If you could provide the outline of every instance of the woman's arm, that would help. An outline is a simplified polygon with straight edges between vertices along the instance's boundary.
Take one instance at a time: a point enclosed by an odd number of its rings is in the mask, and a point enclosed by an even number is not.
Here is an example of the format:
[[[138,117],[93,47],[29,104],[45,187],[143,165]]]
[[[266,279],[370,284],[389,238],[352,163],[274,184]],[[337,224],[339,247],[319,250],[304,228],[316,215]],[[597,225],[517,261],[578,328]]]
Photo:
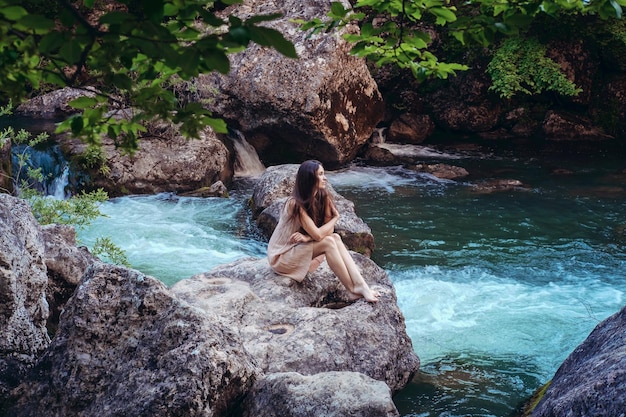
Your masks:
[[[331,235],[334,231],[335,226],[339,218],[339,212],[330,201],[325,210],[325,222],[321,227],[317,227],[314,222],[304,209],[300,213],[300,218],[303,229],[312,240],[319,241],[325,237]]]

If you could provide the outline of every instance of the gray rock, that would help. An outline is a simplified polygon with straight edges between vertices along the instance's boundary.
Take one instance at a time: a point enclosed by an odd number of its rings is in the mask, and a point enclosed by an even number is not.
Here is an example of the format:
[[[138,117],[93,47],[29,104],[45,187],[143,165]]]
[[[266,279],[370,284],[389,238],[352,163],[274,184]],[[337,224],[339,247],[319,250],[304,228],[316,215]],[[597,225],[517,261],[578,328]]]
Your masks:
[[[32,213],[28,204],[23,200],[0,193],[0,335],[0,409],[2,400],[19,381],[27,369],[48,346],[50,341],[46,328],[46,323],[49,312],[45,295],[47,280],[43,240],[40,228]]]
[[[599,417],[626,417],[626,307],[621,311],[601,322],[591,333],[584,342],[575,349],[558,369],[542,400],[532,413],[532,417],[584,417],[588,416]]]
[[[148,134],[142,138],[137,152],[132,156],[123,153],[115,147],[113,141],[103,137],[103,149],[106,155],[106,169],[95,168],[89,171],[93,186],[103,188],[111,196],[134,194],[154,194],[164,192],[184,192],[210,186],[218,181],[229,182],[233,175],[230,151],[223,142],[218,139],[214,131],[209,128],[202,131],[199,139],[186,139],[178,131],[177,127],[161,123],[153,123],[148,128]],[[61,142],[64,152],[79,158],[87,147],[83,142],[66,138]]]
[[[0,193],[0,327],[2,335],[0,339],[0,351],[3,356],[9,354],[26,363],[32,363],[38,354],[46,348],[50,342],[45,326],[48,315],[48,305],[45,298],[45,291],[47,280],[43,241],[41,230],[26,201]]]
[[[213,74],[200,76],[189,91],[197,91],[196,100],[202,100],[210,110],[241,131],[252,144],[263,142],[267,149],[257,149],[269,156],[283,152],[299,154],[299,159],[314,157],[331,167],[345,163],[354,157],[383,116],[383,105],[381,95],[363,59],[349,55],[350,45],[342,38],[341,33],[359,31],[356,26],[349,26],[340,33],[324,33],[313,35],[303,31],[291,20],[319,18],[325,16],[329,9],[329,3],[312,0],[265,1],[258,0],[247,0],[242,4],[229,8],[223,12],[245,18],[255,14],[281,13],[282,17],[265,25],[278,30],[295,45],[299,58],[295,60],[283,56],[274,50],[253,44],[243,52],[230,56],[231,69],[228,75]],[[258,135],[262,140],[254,140]]]
[[[251,202],[253,211],[257,224],[268,239],[278,222],[282,208],[288,196],[292,194],[296,175],[299,165],[295,164],[286,164],[269,167],[259,178],[254,188]],[[375,247],[374,238],[369,227],[361,218],[356,215],[354,204],[336,192],[329,182],[326,189],[333,197],[340,213],[340,218],[336,225],[336,231],[342,238],[348,248],[370,257]]]
[[[368,285],[382,294],[378,303],[369,303],[361,299],[352,303],[348,301],[347,293],[325,262],[315,272],[310,274],[300,283],[274,273],[265,259],[243,259],[179,282],[172,287],[172,291],[191,304],[212,314],[217,314],[239,331],[246,351],[250,353],[264,373],[297,372],[305,376],[334,371],[358,372],[380,381],[384,381],[394,393],[403,388],[419,368],[419,359],[413,350],[411,341],[407,334],[403,315],[397,305],[395,290],[386,273],[373,262],[364,256],[352,254]]]
[[[76,247],[76,231],[72,226],[51,224],[42,227],[42,234],[45,250],[44,260],[47,268],[48,279],[46,291],[46,299],[48,303],[50,312],[47,323],[48,332],[52,335],[56,332],[60,314],[66,303],[72,295],[88,267],[99,259],[90,253],[86,247]]]
[[[307,376],[292,372],[271,374],[257,381],[246,399],[244,417],[282,417],[286,416],[297,417],[309,417],[313,416],[336,417],[354,416],[365,417],[395,417],[399,414],[391,398],[389,388],[382,382],[374,380],[362,374],[347,372],[330,372]]]
[[[74,295],[67,304],[61,318],[58,332],[49,348],[36,365],[29,380],[21,384],[14,393],[17,404],[8,412],[9,416],[202,416],[226,416],[253,384],[257,371],[239,336],[219,317],[191,306],[172,295],[165,285],[155,279],[130,269],[102,264],[94,264],[89,268]]]
[[[79,111],[69,106],[69,102],[75,99],[86,96],[90,97],[94,97],[96,93],[93,88],[89,87],[85,88],[78,88],[67,87],[35,97],[21,104],[16,108],[15,112],[19,115],[37,118],[51,119],[61,117],[66,117],[79,112]]]

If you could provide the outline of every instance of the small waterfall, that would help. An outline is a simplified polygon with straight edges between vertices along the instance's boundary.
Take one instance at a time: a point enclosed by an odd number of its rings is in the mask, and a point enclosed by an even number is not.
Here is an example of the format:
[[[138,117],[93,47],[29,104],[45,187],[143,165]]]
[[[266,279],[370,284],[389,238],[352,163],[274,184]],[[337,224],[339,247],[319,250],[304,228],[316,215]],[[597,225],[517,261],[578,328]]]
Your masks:
[[[70,195],[66,190],[71,175],[68,163],[57,145],[38,148],[34,148],[26,145],[19,145],[12,148],[12,166],[13,170],[12,175],[14,179],[22,180],[26,180],[32,188],[36,189],[44,195],[59,199],[67,199]],[[27,169],[40,169],[43,176],[43,180],[39,182],[28,177]],[[15,185],[19,188],[19,183]]]
[[[235,134],[230,136],[233,142],[236,155],[235,168],[235,176],[242,177],[253,177],[259,175],[265,171],[265,167],[259,158],[255,148],[251,144],[247,142],[243,134],[235,129],[231,131]]]
[[[69,166],[65,165],[61,175],[54,178],[47,187],[46,194],[51,196],[57,199],[65,199],[69,197],[69,196],[65,189],[69,182]]]

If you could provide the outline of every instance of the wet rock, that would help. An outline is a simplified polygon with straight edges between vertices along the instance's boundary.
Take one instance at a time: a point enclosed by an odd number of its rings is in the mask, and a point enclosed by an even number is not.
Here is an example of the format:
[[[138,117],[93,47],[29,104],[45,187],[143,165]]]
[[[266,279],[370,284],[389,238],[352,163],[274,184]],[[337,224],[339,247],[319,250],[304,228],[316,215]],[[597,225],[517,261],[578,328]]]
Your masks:
[[[181,196],[198,197],[220,197],[227,198],[229,195],[228,190],[222,181],[218,181],[209,187],[205,187],[195,190],[188,192],[180,193]]]
[[[265,259],[249,258],[215,268],[210,271],[179,282],[172,287],[172,291],[191,304],[211,314],[218,314],[234,328],[238,328],[246,351],[252,355],[264,374],[291,372],[307,375],[338,371],[345,372],[358,372],[376,380],[384,381],[394,393],[406,386],[419,367],[419,359],[413,351],[412,343],[406,332],[404,318],[397,305],[395,290],[385,271],[366,257],[353,253],[353,257],[368,284],[382,294],[378,303],[369,303],[362,299],[351,303],[344,288],[325,262],[315,272],[310,274],[300,283],[274,273]]]
[[[242,4],[229,8],[223,12],[245,18],[255,14],[281,13],[282,17],[265,25],[278,30],[295,45],[299,58],[296,60],[284,57],[274,50],[253,44],[243,52],[230,56],[231,69],[228,75],[213,74],[200,76],[191,86],[212,112],[225,119],[249,138],[264,137],[267,148],[258,150],[263,159],[285,159],[287,155],[297,155],[297,159],[317,158],[331,168],[352,160],[383,116],[383,103],[376,84],[371,76],[364,60],[350,55],[351,46],[341,37],[343,33],[359,31],[356,26],[350,25],[338,33],[322,33],[314,35],[300,30],[292,19],[308,20],[325,16],[330,4],[313,0],[265,1],[247,0]],[[251,138],[250,143],[259,144],[259,140]]]
[[[532,413],[532,417],[549,417],[582,416],[607,417],[623,416],[626,409],[626,337],[626,307],[619,312],[600,323],[591,333],[584,342],[573,351],[555,373],[551,383],[541,401]]]
[[[398,164],[400,159],[389,150],[383,147],[379,146],[375,144],[369,144],[366,149],[363,156],[364,158],[369,164],[383,166]]]
[[[444,164],[438,163],[440,164],[420,164],[416,165],[414,169],[420,172],[425,172],[433,175],[438,178],[443,179],[450,179],[450,180],[463,178],[468,176],[469,172],[465,168]]]
[[[519,191],[523,191],[528,189],[528,187],[520,181],[515,179],[497,179],[493,180],[490,180],[475,184],[473,184],[472,191],[477,194],[489,194],[498,192]]]
[[[292,193],[299,164],[287,164],[269,167],[259,178],[254,188],[253,195],[251,201],[257,224],[268,239],[273,231],[279,219],[281,210],[286,200]],[[363,220],[356,215],[354,204],[336,192],[329,182],[326,189],[333,197],[341,215],[335,229],[349,249],[370,256],[374,249],[374,238],[371,230]]]
[[[416,114],[404,113],[391,122],[387,136],[387,140],[391,142],[417,144],[421,143],[429,137],[433,133],[435,126],[429,115],[423,114]]]
[[[391,398],[389,389],[383,382],[374,380],[360,373],[340,372],[332,372],[322,373],[310,376],[304,376],[297,372],[271,374],[257,381],[247,398],[244,417],[281,417],[285,416],[300,417],[309,417],[315,415],[329,417],[341,417],[355,415],[362,417],[395,417],[399,414]]]

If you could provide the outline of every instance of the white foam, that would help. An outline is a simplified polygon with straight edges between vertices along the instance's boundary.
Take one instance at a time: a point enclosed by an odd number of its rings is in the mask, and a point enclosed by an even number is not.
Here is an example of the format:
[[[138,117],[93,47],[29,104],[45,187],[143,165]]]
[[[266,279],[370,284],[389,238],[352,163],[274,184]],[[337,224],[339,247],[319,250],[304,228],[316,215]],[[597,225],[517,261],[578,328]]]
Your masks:
[[[395,281],[399,305],[405,316],[408,332],[414,344],[414,348],[424,363],[430,362],[447,355],[455,356],[462,351],[499,357],[531,357],[541,366],[547,377],[600,321],[617,311],[623,303],[623,293],[607,284],[598,281],[570,284],[525,285],[475,269],[465,268],[458,270],[435,267],[423,267],[401,272],[389,273]],[[595,312],[589,308],[594,305]]]

